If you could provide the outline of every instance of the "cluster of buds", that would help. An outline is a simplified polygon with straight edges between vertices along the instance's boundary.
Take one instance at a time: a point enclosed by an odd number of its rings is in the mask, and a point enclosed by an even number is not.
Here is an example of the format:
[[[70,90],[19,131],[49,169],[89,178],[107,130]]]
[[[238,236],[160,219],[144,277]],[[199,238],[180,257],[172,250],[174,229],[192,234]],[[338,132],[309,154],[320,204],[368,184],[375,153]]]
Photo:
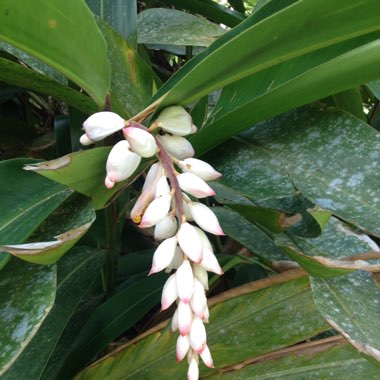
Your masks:
[[[181,362],[186,356],[189,364],[188,380],[199,379],[198,361],[200,356],[206,366],[213,367],[212,357],[208,347],[205,325],[209,319],[206,292],[208,288],[208,270],[219,275],[223,273],[205,231],[215,235],[224,235],[216,216],[210,208],[196,200],[214,195],[215,191],[206,183],[222,176],[212,166],[205,162],[194,158],[194,150],[190,143],[184,136],[196,132],[197,128],[193,125],[191,117],[184,108],[177,106],[165,108],[149,128],[130,121],[125,121],[116,114],[109,112],[96,113],[84,122],[85,135],[81,138],[81,144],[89,144],[122,129],[125,139],[114,146],[108,158],[105,184],[107,188],[112,188],[116,182],[126,179],[135,171],[142,157],[157,156],[159,161],[151,166],[147,174],[142,191],[131,212],[131,219],[142,228],[151,228],[155,239],[161,241],[153,256],[152,266],[149,275],[165,270],[170,275],[164,286],[161,301],[163,311],[176,302],[177,308],[173,316],[171,326],[173,331],[179,331],[176,348],[176,359]]]

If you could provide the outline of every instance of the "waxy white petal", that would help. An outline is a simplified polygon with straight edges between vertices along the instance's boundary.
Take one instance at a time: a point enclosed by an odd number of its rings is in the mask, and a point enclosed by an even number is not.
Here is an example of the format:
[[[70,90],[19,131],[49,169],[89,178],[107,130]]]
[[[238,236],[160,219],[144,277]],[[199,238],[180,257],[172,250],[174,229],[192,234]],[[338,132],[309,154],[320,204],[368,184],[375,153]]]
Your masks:
[[[200,358],[201,356],[202,360],[206,366],[210,368],[214,368],[213,360],[208,346],[207,344],[201,353],[200,354]]]
[[[154,236],[155,240],[161,240],[169,238],[175,235],[175,234],[177,230],[177,221],[175,217],[171,215],[168,215],[165,217],[155,225]]]
[[[116,182],[122,181],[130,177],[137,168],[142,158],[129,150],[129,143],[125,140],[124,140],[117,143],[112,149],[108,157],[106,165],[107,174],[105,182],[107,188],[112,188]]]
[[[208,248],[212,253],[213,251],[212,246],[207,236],[204,232],[203,230],[202,230],[198,227],[194,226],[195,229],[201,241],[203,246]]]
[[[164,109],[159,115],[155,122],[156,125],[166,131],[174,134],[180,136],[184,136],[192,133],[192,119],[190,115],[183,107],[179,106],[172,106]]]
[[[150,271],[149,275],[156,273],[166,268],[171,262],[174,256],[177,243],[177,237],[173,237],[163,241],[157,248],[153,256],[152,265],[151,271]]]
[[[201,283],[196,279],[194,279],[194,289],[192,297],[190,301],[190,304],[195,315],[196,315],[202,319],[203,317],[203,312],[207,304],[207,299],[205,293],[205,289]]]
[[[211,250],[204,246],[203,249],[203,256],[202,260],[200,264],[203,268],[207,270],[215,273],[221,275],[223,274],[223,271],[219,264],[218,260],[214,254]]]
[[[192,173],[196,175],[205,181],[211,181],[219,178],[223,175],[216,171],[212,166],[205,162],[201,160],[193,158],[188,158],[177,163],[183,172],[188,172]]]
[[[161,177],[163,168],[162,169],[162,165],[159,163],[154,163],[150,168],[147,173],[143,187],[143,191],[152,185],[156,186],[155,185],[159,178]]]
[[[182,361],[187,354],[189,350],[190,346],[189,336],[187,335],[181,336],[183,335],[179,335],[176,345],[176,361],[178,362]]]
[[[138,224],[141,222],[142,216],[144,213],[149,204],[153,201],[154,197],[154,193],[152,192],[150,188],[143,190],[142,194],[139,196],[131,212],[131,218],[134,223]]]
[[[180,335],[184,336],[188,334],[190,330],[192,323],[193,318],[193,314],[189,303],[185,303],[181,301],[178,304],[177,312],[178,327]]]
[[[171,322],[171,330],[174,332],[178,330],[178,308],[177,308],[173,315]]]
[[[188,258],[197,263],[201,262],[202,258],[202,244],[198,234],[193,226],[188,223],[183,223],[180,228],[177,235],[179,244],[181,248]]]
[[[167,152],[176,158],[180,160],[194,156],[195,152],[190,142],[183,137],[166,134],[167,135],[158,135],[156,138],[162,145]]]
[[[141,228],[145,228],[150,227],[155,225],[165,217],[168,213],[170,209],[171,201],[171,195],[166,195],[155,199],[150,203],[145,212],[142,218],[141,222],[139,226]]]
[[[189,260],[184,260],[182,264],[178,269],[176,273],[176,280],[178,296],[183,303],[188,303],[192,297],[194,286],[194,279],[192,269]]]
[[[80,138],[80,140],[79,140],[82,145],[86,146],[94,144],[95,142],[89,138],[86,134],[83,134]]]
[[[209,323],[209,310],[207,304],[204,310],[203,309],[203,314],[201,319],[202,319],[204,323]]]
[[[189,334],[189,338],[191,347],[195,352],[200,353],[203,351],[206,345],[207,341],[207,337],[205,327],[202,320],[197,316],[195,316],[192,321],[191,328]]]
[[[182,173],[177,176],[178,182],[182,190],[197,198],[202,198],[210,196],[215,195],[215,191],[203,180],[199,177],[192,173]]]
[[[83,124],[83,128],[85,131],[88,138],[93,141],[99,141],[112,134],[124,128],[125,124],[124,119],[117,114],[112,112],[105,111],[96,113],[87,118]]]
[[[176,300],[178,297],[178,295],[176,283],[176,274],[172,274],[167,280],[163,288],[161,299],[161,303],[162,307],[161,310],[165,310],[169,308]]]
[[[178,269],[182,264],[184,260],[184,254],[181,248],[177,246],[175,252],[175,254],[173,258],[166,271],[170,272],[170,271],[174,269]]]
[[[123,132],[124,136],[130,144],[133,151],[142,157],[146,157],[145,158],[153,156],[157,152],[158,148],[156,144],[155,139],[152,134],[142,129],[134,127],[126,127],[128,128],[123,128]]]
[[[199,264],[194,263],[192,266],[194,278],[196,278],[203,286],[207,291],[208,289],[208,275],[206,270]]]
[[[195,358],[192,358],[190,361],[189,368],[188,366],[187,379],[190,380],[198,380],[199,378],[199,371],[198,364]]]
[[[157,182],[155,190],[155,198],[157,198],[161,196],[166,195],[170,193],[170,188],[166,176],[161,176]]]
[[[194,220],[202,229],[213,234],[218,235],[225,235],[221,227],[215,214],[207,206],[199,202],[189,203],[189,207]]]

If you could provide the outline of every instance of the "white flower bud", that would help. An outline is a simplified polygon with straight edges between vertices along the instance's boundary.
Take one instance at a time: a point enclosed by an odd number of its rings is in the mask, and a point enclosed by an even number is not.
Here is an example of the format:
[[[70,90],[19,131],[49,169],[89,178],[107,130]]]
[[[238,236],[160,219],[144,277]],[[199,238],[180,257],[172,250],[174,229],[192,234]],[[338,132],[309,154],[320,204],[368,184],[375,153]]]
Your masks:
[[[166,176],[161,176],[157,182],[155,190],[155,198],[157,198],[161,196],[166,195],[170,193],[170,188]]]
[[[166,195],[155,199],[150,203],[145,212],[142,218],[141,222],[139,226],[141,228],[145,228],[150,227],[155,225],[165,217],[168,213],[170,209],[171,201],[171,195]]]
[[[192,358],[190,361],[187,374],[187,380],[198,380],[199,378],[199,371],[198,364],[195,358]]]
[[[189,303],[193,293],[194,285],[194,279],[192,269],[189,260],[184,260],[182,264],[178,269],[176,273],[176,280],[178,296],[183,303]]]
[[[215,214],[207,206],[203,204],[198,202],[189,203],[189,207],[194,220],[202,229],[215,235],[225,235],[221,227]]]
[[[163,288],[161,299],[161,303],[162,307],[161,310],[165,310],[169,308],[175,301],[178,297],[177,289],[176,284],[176,274],[172,274],[167,280]]]
[[[204,246],[203,249],[203,256],[202,260],[200,264],[203,268],[207,270],[215,273],[221,275],[223,274],[223,271],[219,264],[218,260],[214,254],[211,250]]]
[[[179,106],[172,106],[164,109],[159,115],[155,122],[156,125],[166,131],[179,136],[184,136],[192,133],[192,119],[190,115],[183,107]]]
[[[154,163],[150,168],[146,176],[146,178],[143,187],[143,191],[145,190],[152,185],[154,187],[161,175],[162,169],[163,169],[161,164],[159,163]]]
[[[177,316],[178,324],[178,328],[180,335],[184,336],[188,334],[190,330],[193,318],[193,314],[190,306],[189,303],[185,303],[181,301],[178,304],[178,310],[177,308],[178,313]]]
[[[202,319],[204,323],[209,323],[209,310],[207,304],[204,310],[203,309],[203,314],[201,319]]]
[[[201,318],[203,318],[203,312],[207,304],[207,299],[205,295],[205,290],[202,284],[196,279],[194,279],[194,289],[192,297],[190,301],[190,304],[195,315],[196,315]]]
[[[199,264],[194,263],[192,266],[193,270],[193,274],[196,279],[201,283],[206,290],[208,290],[208,275],[206,270]]]
[[[178,330],[178,308],[177,308],[173,315],[171,322],[171,330],[174,332]]]
[[[205,162],[201,160],[193,158],[188,158],[177,163],[183,172],[188,172],[192,173],[196,175],[205,181],[211,181],[219,178],[223,175],[216,171],[212,166]]]
[[[141,160],[141,157],[134,153],[130,151],[128,142],[124,140],[117,143],[112,149],[108,157],[106,165],[107,174],[105,182],[107,188],[112,188],[116,182],[122,181],[130,177],[137,168]]]
[[[142,129],[134,127],[128,127],[123,129],[123,133],[125,138],[127,139],[131,146],[131,149],[140,156],[145,158],[153,156],[157,152],[158,148],[156,144],[155,139],[152,134]]]
[[[175,254],[171,262],[167,268],[165,272],[170,273],[170,271],[174,269],[178,269],[182,264],[184,260],[184,254],[180,247],[177,246],[176,249]]]
[[[182,195],[184,199],[182,203],[183,203],[183,210],[187,221],[192,221],[194,220],[191,213],[190,209],[188,205],[191,201],[189,197],[184,193],[182,193]]]
[[[149,204],[153,201],[154,197],[154,195],[150,188],[143,190],[142,194],[139,196],[131,212],[131,218],[134,223],[138,224],[141,222],[142,216],[144,213]]]
[[[215,191],[204,181],[199,177],[192,173],[182,173],[177,176],[178,182],[182,190],[197,198],[202,198],[210,196],[215,195]]]
[[[189,334],[189,338],[191,347],[195,352],[200,353],[203,351],[207,343],[207,337],[205,327],[202,320],[198,317],[196,315],[193,319],[190,330]]]
[[[204,232],[203,230],[202,230],[198,227],[194,226],[195,229],[201,241],[202,245],[203,246],[207,248],[212,252],[213,252],[212,246],[207,236]]]
[[[179,335],[176,345],[176,361],[178,362],[182,361],[187,354],[190,347],[190,343],[188,335],[184,335],[184,336]]]
[[[92,115],[83,123],[83,128],[88,138],[93,141],[99,141],[112,134],[124,128],[125,124],[124,119],[117,114],[112,112],[105,111],[103,112],[99,112]]]
[[[157,138],[167,152],[176,158],[182,160],[186,158],[193,157],[195,153],[193,148],[190,142],[184,138],[179,136],[174,136],[168,134],[164,135],[158,135]]]
[[[165,217],[155,225],[154,234],[155,241],[156,240],[161,240],[169,238],[175,235],[175,234],[177,230],[177,222],[175,217],[171,215],[168,215]]]
[[[205,365],[210,368],[214,368],[213,360],[208,346],[206,345],[204,349],[200,354],[200,356]]]
[[[173,237],[163,241],[157,248],[153,256],[152,265],[149,275],[156,273],[166,268],[171,262],[174,256],[177,243],[177,237]]]
[[[80,138],[80,140],[79,140],[82,145],[86,146],[94,144],[95,142],[88,138],[89,137],[85,134],[83,134]]]
[[[181,248],[187,257],[191,260],[197,263],[200,263],[202,259],[202,244],[198,234],[194,227],[188,223],[183,223],[180,228],[177,235],[179,244]]]

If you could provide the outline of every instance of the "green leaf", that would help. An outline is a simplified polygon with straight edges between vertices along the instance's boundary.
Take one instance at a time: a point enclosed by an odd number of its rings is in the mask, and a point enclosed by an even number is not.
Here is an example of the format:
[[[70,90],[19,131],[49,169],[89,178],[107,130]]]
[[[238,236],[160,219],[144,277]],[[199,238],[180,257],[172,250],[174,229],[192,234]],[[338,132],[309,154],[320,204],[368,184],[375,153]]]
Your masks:
[[[31,69],[6,59],[0,57],[0,80],[43,94],[51,96],[59,100],[61,100],[86,113],[89,114],[99,111],[95,102],[89,97],[80,92],[65,86]]]
[[[61,260],[57,266],[57,291],[54,306],[36,334],[32,340],[16,361],[3,377],[4,380],[21,379],[37,380],[43,378],[42,374],[53,352],[58,341],[79,303],[92,283],[104,262],[104,252],[100,251],[95,251],[86,247],[75,247]]]
[[[283,283],[243,295],[228,299],[215,305],[210,308],[210,324],[207,328],[208,342],[213,356],[216,369],[208,369],[200,365],[201,377],[206,374],[214,373],[220,368],[300,342],[326,330],[327,326],[318,314],[312,300],[307,278],[300,279]],[[131,378],[150,379],[153,372],[156,379],[179,378],[185,376],[187,365],[185,360],[179,365],[175,365],[175,342],[178,336],[167,329],[163,331],[155,332],[138,342],[119,349],[85,370],[76,377],[77,380],[92,379],[90,380],[104,379],[111,376],[114,380]]]
[[[147,278],[145,273],[143,278],[132,283],[128,286],[123,288],[96,309],[79,334],[73,345],[72,351],[67,360],[67,369],[64,370],[65,376],[71,377],[78,370],[88,363],[90,359],[103,350],[107,345],[134,325],[155,306],[160,303],[162,288],[168,276],[163,274],[152,276]]]
[[[349,260],[349,256],[354,256],[372,250],[378,250],[376,243],[371,240],[367,235],[353,231],[349,226],[335,218],[331,218],[325,227],[322,233],[319,237],[311,239],[289,236],[275,237],[275,243],[285,250],[291,258],[298,262],[302,267],[312,275],[327,278],[346,274],[354,271],[358,269],[371,270],[371,265],[364,261],[358,259],[353,261]]]
[[[258,122],[269,118],[291,109],[339,92],[348,88],[359,85],[380,75],[378,62],[379,58],[379,33],[373,33],[340,43],[301,56],[273,67],[234,83],[224,88],[218,102],[203,129],[190,140],[196,146],[198,154],[204,152],[227,138],[240,132]]]
[[[380,311],[380,291],[377,287],[370,274],[362,271],[358,271],[347,276],[331,279],[311,278],[311,282],[313,294],[317,308],[331,326],[345,337],[357,350],[379,366],[380,358],[380,331],[378,323],[378,318]]]
[[[380,26],[376,16],[380,9],[380,4],[375,0],[361,0],[352,5],[343,0],[337,0],[332,8],[330,0],[322,0],[317,3],[313,0],[302,0],[258,22],[254,15],[224,35],[203,52],[199,54],[187,64],[162,87],[155,97],[157,99],[164,95],[164,100],[160,103],[162,107],[172,104],[186,104],[200,98],[204,95],[238,80],[291,59],[325,47],[379,30]]]
[[[358,355],[352,347],[340,341],[334,344],[334,342],[321,341],[308,347],[307,344],[302,344],[290,351],[277,354],[277,357],[268,357],[259,361],[255,361],[246,365],[242,368],[233,368],[207,378],[211,380],[223,379],[246,380],[262,380],[270,378],[278,380],[286,380],[290,379],[305,380],[322,379],[326,380],[367,379],[375,379],[379,373],[379,369]]]
[[[209,46],[218,37],[222,35],[225,31],[219,26],[210,22],[205,19],[183,12],[177,10],[161,8],[152,8],[139,13],[137,20],[138,42],[142,44],[157,44],[180,45],[203,46]]]
[[[349,113],[367,123],[367,118],[363,110],[363,105],[361,93],[359,88],[352,88],[339,93],[332,96],[336,108],[340,109]]]
[[[110,67],[107,59],[106,44],[98,28],[91,12],[82,1],[69,0],[64,2],[54,0],[47,2],[43,0],[37,0],[29,4],[16,3],[10,0],[3,0],[0,7],[0,39],[24,51],[56,69],[87,91],[99,106],[103,106],[110,81]]]
[[[72,191],[54,182],[36,175],[32,173],[22,170],[23,165],[34,163],[34,160],[22,159],[14,159],[0,162],[0,177],[4,179],[0,190],[0,207],[1,211],[0,222],[0,244],[18,244],[24,242],[33,232],[64,200],[68,198]],[[0,253],[0,269],[10,259],[10,254]],[[33,189],[32,193],[29,189]]]
[[[253,253],[269,262],[273,260],[282,260],[286,259],[286,255],[279,249],[268,234],[236,212],[226,207],[215,207],[211,210],[216,214],[224,232],[233,239],[237,241],[247,248]]]
[[[74,194],[60,205],[38,228],[29,239],[27,243],[15,245],[4,244],[0,246],[0,249],[10,253],[19,258],[33,263],[42,264],[53,264],[80,239],[89,228],[95,219],[95,213],[90,200],[78,194]]]
[[[379,79],[366,84],[366,85],[373,93],[378,100],[380,100],[380,79]]]
[[[18,260],[14,260],[1,271],[0,288],[0,327],[1,331],[0,344],[0,375],[4,373],[13,363],[25,348],[36,333],[52,307],[54,303],[56,288],[56,269],[54,266],[46,267],[31,265]]]

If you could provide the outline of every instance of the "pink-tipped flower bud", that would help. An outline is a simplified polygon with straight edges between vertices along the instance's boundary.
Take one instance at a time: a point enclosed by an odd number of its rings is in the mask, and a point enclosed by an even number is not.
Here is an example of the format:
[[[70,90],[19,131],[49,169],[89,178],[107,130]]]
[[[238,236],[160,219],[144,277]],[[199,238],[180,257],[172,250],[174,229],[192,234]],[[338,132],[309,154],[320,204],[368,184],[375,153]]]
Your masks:
[[[105,111],[96,113],[87,118],[83,124],[83,128],[88,138],[93,141],[99,141],[112,134],[124,128],[125,124],[124,119],[117,114],[112,112]]]
[[[177,308],[174,313],[171,321],[171,328],[172,332],[174,332],[178,330],[178,308]]]
[[[159,115],[155,122],[156,125],[166,131],[179,136],[185,136],[192,133],[192,119],[190,115],[183,107],[179,106],[172,106],[164,109]]]
[[[161,240],[169,238],[175,235],[175,234],[177,230],[177,222],[175,217],[171,215],[168,215],[165,217],[155,225],[154,234],[154,239],[157,240]]]
[[[189,260],[184,260],[182,264],[178,269],[176,273],[176,280],[178,296],[183,303],[189,303],[193,293],[194,285],[194,281],[193,272]]]
[[[150,168],[147,173],[143,187],[143,191],[147,189],[148,187],[155,186],[159,178],[161,177],[163,168],[161,164],[159,163],[154,163]]]
[[[213,251],[212,246],[207,236],[204,232],[203,230],[198,227],[194,226],[195,229],[201,241],[202,245],[202,246],[207,247],[212,253]]]
[[[194,279],[194,289],[192,297],[190,301],[190,304],[195,315],[196,315],[202,319],[203,317],[203,312],[207,304],[207,299],[205,294],[205,290],[202,284],[196,279]]]
[[[212,166],[205,162],[201,160],[193,158],[188,158],[177,163],[183,172],[188,172],[192,173],[196,175],[205,181],[211,181],[219,178],[223,175],[216,171]]]
[[[130,144],[133,151],[142,157],[148,158],[152,156],[157,153],[158,148],[156,144],[155,139],[152,134],[142,129],[134,127],[128,127],[123,129],[124,136]]]
[[[178,269],[182,264],[184,260],[184,254],[180,247],[177,246],[176,249],[175,254],[171,262],[165,271],[168,273],[169,273],[174,269]]]
[[[199,372],[198,363],[194,357],[193,356],[190,361],[187,374],[187,380],[198,380],[199,378]]]
[[[80,138],[80,140],[79,140],[82,145],[86,146],[94,144],[95,142],[88,138],[89,137],[85,134],[83,134]]]
[[[176,274],[172,274],[167,280],[163,288],[161,299],[162,310],[165,310],[169,308],[175,301],[178,297],[176,282]]]
[[[183,210],[187,221],[192,221],[194,220],[191,213],[189,206],[189,204],[191,201],[191,200],[186,194],[182,192],[183,199],[184,199],[182,203],[183,203]]]
[[[107,174],[105,182],[107,188],[112,188],[116,182],[122,181],[130,177],[137,168],[141,160],[141,157],[134,153],[130,151],[128,142],[125,140],[117,143],[112,149],[108,157],[106,165]]]
[[[194,220],[202,229],[215,235],[225,235],[221,227],[215,214],[207,206],[203,204],[198,202],[189,203],[189,207]]]
[[[192,323],[193,318],[193,314],[189,303],[185,303],[181,301],[178,304],[178,310],[177,308],[178,314],[177,313],[178,324],[178,328],[180,335],[184,336],[188,334],[190,330]]]
[[[155,198],[157,198],[161,196],[166,195],[170,193],[170,188],[166,176],[161,176],[157,182],[155,190]]]
[[[194,316],[189,334],[189,338],[191,347],[195,352],[200,353],[203,351],[207,343],[207,337],[205,327],[202,320],[198,317]]]
[[[214,368],[213,360],[208,346],[207,344],[204,349],[200,354],[200,356],[205,365],[210,368]]]
[[[170,209],[171,201],[171,195],[166,195],[155,199],[150,203],[145,212],[142,218],[141,222],[139,226],[141,228],[145,228],[150,227],[156,225],[160,221],[166,216],[167,216]]]
[[[173,237],[163,241],[157,248],[153,256],[152,265],[151,271],[150,271],[149,275],[156,273],[166,268],[171,262],[174,256],[177,244],[177,237]]]
[[[199,177],[192,173],[182,173],[177,176],[178,182],[182,190],[197,198],[202,198],[215,195],[215,191],[204,181]]]
[[[202,243],[196,230],[191,224],[187,223],[183,223],[180,228],[177,235],[179,244],[181,248],[187,257],[191,260],[197,263],[200,263],[202,259]]]
[[[157,138],[167,152],[176,158],[182,160],[186,158],[193,157],[195,153],[193,148],[190,142],[183,137],[166,134],[164,135],[158,135]]]
[[[208,248],[204,246],[203,249],[203,256],[202,260],[200,264],[203,268],[207,270],[215,273],[221,275],[223,274],[223,271],[219,264],[218,260],[217,259],[213,252]]]
[[[208,275],[206,270],[199,264],[194,263],[192,266],[194,278],[195,278],[201,283],[204,288],[204,289],[208,290],[209,289],[208,284]]]
[[[187,354],[190,347],[190,345],[189,336],[187,335],[181,336],[183,335],[179,335],[176,345],[176,361],[178,362],[182,361]]]

